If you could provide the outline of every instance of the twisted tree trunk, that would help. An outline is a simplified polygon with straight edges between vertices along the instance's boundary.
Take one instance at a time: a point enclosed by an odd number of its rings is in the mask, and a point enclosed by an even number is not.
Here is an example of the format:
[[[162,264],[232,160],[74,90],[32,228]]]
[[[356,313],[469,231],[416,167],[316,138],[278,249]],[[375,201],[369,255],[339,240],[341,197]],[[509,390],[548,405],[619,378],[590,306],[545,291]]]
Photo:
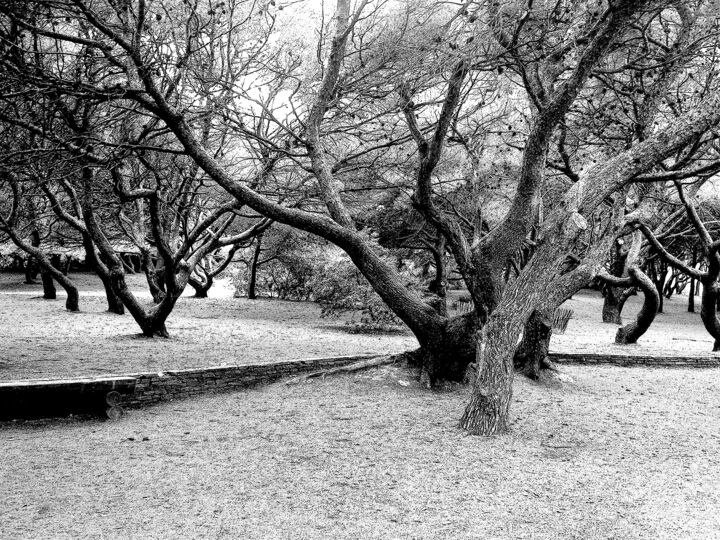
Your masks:
[[[649,328],[654,320],[655,316],[657,312],[660,300],[657,290],[650,278],[638,268],[634,267],[629,270],[630,276],[636,285],[643,291],[644,297],[644,303],[635,321],[617,330],[615,341],[619,344],[634,344]]]
[[[188,280],[188,284],[193,288],[195,292],[193,296],[196,298],[200,298],[203,299],[208,297],[208,291],[212,286],[214,282],[212,276],[206,276],[205,280],[201,281],[193,277]]]

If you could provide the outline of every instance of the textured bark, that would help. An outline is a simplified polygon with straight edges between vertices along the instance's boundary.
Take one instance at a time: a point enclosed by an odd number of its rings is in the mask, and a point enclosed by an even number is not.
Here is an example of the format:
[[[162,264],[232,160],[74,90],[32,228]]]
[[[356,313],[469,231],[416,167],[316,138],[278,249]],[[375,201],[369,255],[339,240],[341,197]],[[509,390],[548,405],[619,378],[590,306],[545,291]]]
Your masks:
[[[606,287],[603,304],[602,313],[602,323],[622,324],[622,320],[621,313],[623,305],[620,301],[623,290],[614,287]]]
[[[543,314],[538,311],[533,311],[528,320],[525,327],[522,340],[515,351],[514,360],[514,366],[515,370],[534,380],[539,380],[541,369],[545,366],[549,349],[550,342],[552,335],[552,314]]]
[[[651,271],[648,275],[651,277],[658,294],[659,298],[657,313],[664,313],[664,289],[668,271],[667,265],[664,261],[659,263],[660,268],[658,269],[655,264],[651,264],[650,267]]]
[[[105,292],[108,307],[107,312],[120,315],[125,315],[125,307],[121,299],[112,288],[112,284],[109,276],[98,273],[98,275],[102,281]]]
[[[476,313],[473,312],[449,319],[434,332],[424,337],[421,343],[420,355],[421,363],[421,380],[426,386],[431,387],[441,380],[458,381],[463,381],[469,364],[475,361],[476,355],[477,334],[479,329]]]
[[[509,313],[497,313],[492,315],[483,329],[477,355],[477,373],[473,387],[472,396],[460,420],[460,426],[471,434],[480,435],[492,435],[505,433],[508,428],[510,403],[512,398],[513,366],[513,353],[516,343],[516,338],[522,326],[518,316],[513,316]]]
[[[635,321],[619,329],[616,335],[615,342],[619,344],[634,344],[648,330],[655,318],[659,305],[660,299],[652,280],[638,268],[630,268],[629,273],[634,282],[644,295],[644,303]]]
[[[622,324],[621,314],[624,303],[622,300],[624,289],[606,283],[602,290],[604,298],[602,313],[602,321],[605,323]],[[614,248],[611,257],[610,274],[619,278],[626,274],[626,261],[628,257],[628,253],[624,248],[624,244],[621,240],[617,240],[614,244]]]

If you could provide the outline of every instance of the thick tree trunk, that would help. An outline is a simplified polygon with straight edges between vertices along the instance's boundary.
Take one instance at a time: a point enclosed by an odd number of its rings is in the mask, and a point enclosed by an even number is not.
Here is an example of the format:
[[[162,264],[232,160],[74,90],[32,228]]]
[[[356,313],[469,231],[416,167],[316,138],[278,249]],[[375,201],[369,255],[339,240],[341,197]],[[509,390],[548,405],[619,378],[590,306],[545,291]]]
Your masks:
[[[479,329],[477,318],[474,311],[449,319],[434,332],[418,336],[421,346],[418,357],[421,369],[421,382],[427,387],[432,387],[439,381],[443,380],[460,382],[464,380],[469,365],[475,361],[476,355],[477,334]]]
[[[446,298],[447,282],[447,276],[445,256],[446,244],[444,237],[438,233],[438,237],[431,251],[435,265],[435,276],[428,288],[428,291],[442,298]]]
[[[536,310],[531,315],[528,319],[523,333],[523,337],[515,352],[514,359],[514,364],[515,370],[534,380],[539,379],[541,369],[547,365],[547,358],[552,332],[552,315],[544,314]]]
[[[622,320],[621,313],[624,302],[621,302],[621,298],[623,290],[619,288],[606,285],[605,290],[602,314],[602,323],[622,324]]]
[[[143,336],[150,338],[159,337],[168,339],[170,336],[165,324],[167,317],[149,317],[142,322],[138,321],[141,327]]]
[[[623,294],[625,288],[614,286],[606,282],[602,289],[604,298],[602,314],[602,323],[622,324],[621,312],[624,305]],[[629,254],[624,243],[619,239],[614,242],[611,256],[610,275],[620,278],[625,275],[626,267],[626,263]]]
[[[644,296],[644,303],[635,321],[617,330],[615,341],[619,344],[634,344],[649,328],[654,320],[660,301],[660,297],[652,281],[647,275],[637,268],[631,268],[629,272],[634,281],[643,292]]]
[[[513,358],[517,336],[522,328],[522,322],[517,315],[496,311],[489,319],[483,330],[477,353],[477,369],[472,396],[460,421],[460,426],[471,434],[480,435],[492,435],[505,433],[508,428],[510,403],[512,398],[513,366]]]

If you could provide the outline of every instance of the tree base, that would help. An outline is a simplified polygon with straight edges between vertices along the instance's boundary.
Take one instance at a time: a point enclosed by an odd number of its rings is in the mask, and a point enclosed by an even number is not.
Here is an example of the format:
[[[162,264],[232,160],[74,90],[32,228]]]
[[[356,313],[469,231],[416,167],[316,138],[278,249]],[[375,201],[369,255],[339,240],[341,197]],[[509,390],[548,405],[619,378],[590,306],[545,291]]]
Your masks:
[[[150,330],[144,330],[140,336],[148,339],[157,338],[169,339],[170,336],[167,330],[163,327],[162,329]]]
[[[509,409],[508,402],[503,401],[499,396],[486,393],[475,393],[467,407],[460,421],[460,427],[471,435],[488,436],[505,434],[509,431],[507,421],[509,413]]]

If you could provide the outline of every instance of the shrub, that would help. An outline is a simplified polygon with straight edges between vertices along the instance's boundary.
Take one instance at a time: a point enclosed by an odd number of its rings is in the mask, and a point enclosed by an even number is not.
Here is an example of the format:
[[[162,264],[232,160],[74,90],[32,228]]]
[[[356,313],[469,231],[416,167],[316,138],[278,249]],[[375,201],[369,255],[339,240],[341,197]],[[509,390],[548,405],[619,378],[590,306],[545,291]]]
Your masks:
[[[389,309],[354,265],[341,250],[325,245],[312,244],[295,240],[291,242],[283,242],[283,249],[274,251],[258,269],[256,281],[256,294],[288,300],[313,301],[321,304],[323,317],[339,317],[346,314],[352,315],[348,323],[355,331],[387,331],[398,330],[404,326],[401,320]],[[232,280],[236,290],[235,296],[246,295],[249,279],[249,268],[232,272]],[[407,287],[419,286],[418,281],[406,271]]]

